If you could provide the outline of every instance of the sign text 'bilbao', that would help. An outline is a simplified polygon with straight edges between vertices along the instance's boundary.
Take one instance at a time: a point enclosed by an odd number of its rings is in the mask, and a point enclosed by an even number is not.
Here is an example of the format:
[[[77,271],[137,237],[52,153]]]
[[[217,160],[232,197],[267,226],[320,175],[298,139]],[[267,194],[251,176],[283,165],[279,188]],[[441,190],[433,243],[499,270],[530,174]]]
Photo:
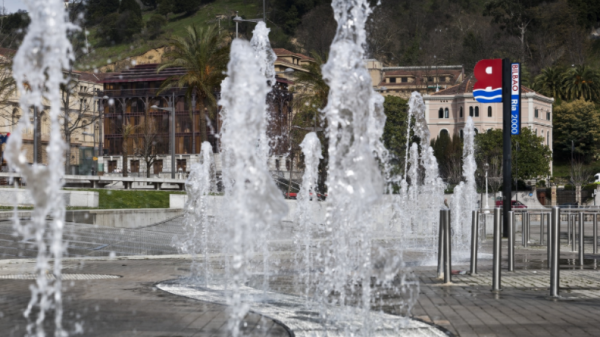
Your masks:
[[[474,99],[481,103],[498,103],[502,102],[502,59],[485,59],[487,60],[482,60],[477,63],[474,69],[474,75],[477,80],[473,88]]]

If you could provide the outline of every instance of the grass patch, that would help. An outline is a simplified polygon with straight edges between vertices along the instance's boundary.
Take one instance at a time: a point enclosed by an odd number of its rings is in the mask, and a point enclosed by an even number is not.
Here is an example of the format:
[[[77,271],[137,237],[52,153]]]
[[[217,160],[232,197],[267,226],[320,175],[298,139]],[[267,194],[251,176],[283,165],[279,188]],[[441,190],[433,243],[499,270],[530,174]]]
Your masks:
[[[175,191],[122,190],[98,189],[65,189],[76,191],[89,191],[98,192],[99,196],[99,207],[93,209],[129,209],[152,208],[169,208],[169,194],[185,194],[185,192]],[[91,209],[87,207],[67,207],[67,210],[78,210]],[[13,206],[0,206],[0,211],[5,210],[12,210]],[[18,210],[32,210],[34,207],[20,206]]]
[[[98,209],[125,209],[148,208],[169,208],[169,194],[185,194],[185,192],[161,191],[148,191],[126,190],[94,189],[84,189],[88,191],[98,192],[99,196],[99,205]]]

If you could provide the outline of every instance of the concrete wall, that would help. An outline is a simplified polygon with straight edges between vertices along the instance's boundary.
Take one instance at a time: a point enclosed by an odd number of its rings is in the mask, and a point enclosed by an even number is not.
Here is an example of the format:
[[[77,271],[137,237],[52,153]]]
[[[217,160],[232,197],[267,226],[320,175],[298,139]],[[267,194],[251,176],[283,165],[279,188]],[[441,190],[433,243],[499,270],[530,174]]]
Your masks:
[[[84,191],[60,191],[65,201],[65,206],[78,207],[84,207],[97,208],[99,204],[99,199],[98,192]],[[18,206],[33,206],[33,201],[29,194],[28,190],[24,189],[4,188],[0,188],[0,205],[5,206],[13,206],[16,202]]]
[[[109,209],[107,210],[92,210],[70,211],[66,211],[66,221],[80,223],[96,225],[102,227],[127,228],[136,228],[149,226],[178,216],[183,214],[183,211],[179,209]],[[0,221],[7,221],[13,218],[15,212],[11,211],[0,212]],[[31,211],[18,211],[17,216],[21,219],[29,219],[32,213]]]

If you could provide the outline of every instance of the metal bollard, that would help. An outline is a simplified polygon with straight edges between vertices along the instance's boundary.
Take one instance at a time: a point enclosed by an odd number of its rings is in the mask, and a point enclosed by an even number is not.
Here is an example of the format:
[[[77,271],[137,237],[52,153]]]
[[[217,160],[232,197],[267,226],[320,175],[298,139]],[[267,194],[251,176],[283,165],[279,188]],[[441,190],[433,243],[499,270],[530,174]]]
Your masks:
[[[560,246],[560,208],[556,207],[552,207],[551,224],[551,260],[550,283],[550,297],[558,297],[559,291],[559,268]]]
[[[547,229],[548,227],[547,236],[547,265],[548,269],[551,269],[551,255],[552,237],[552,229],[551,224],[553,213],[549,213],[551,214],[548,214],[548,224]]]
[[[508,239],[508,271],[514,271],[514,256],[515,236],[515,231],[514,224],[515,216],[513,211],[509,211],[509,216]]]
[[[576,231],[577,227],[575,225],[576,219],[575,221],[576,214],[574,214],[572,218],[571,227],[572,227],[571,231],[572,235],[571,246],[571,251],[575,251],[576,244],[576,240],[577,236],[576,235]]]
[[[478,246],[479,220],[478,211],[472,211],[472,226],[471,249],[470,273],[470,274],[474,276],[477,272],[477,260]]]
[[[501,216],[500,208],[496,208],[494,211],[494,221],[493,254],[493,276],[492,291],[497,292],[501,290],[501,227],[500,214]]]
[[[540,237],[539,244],[542,245],[543,245],[544,241],[544,225],[545,215],[544,213],[540,213]]]
[[[529,228],[530,214],[528,213],[524,213],[523,217],[522,234],[523,247],[528,247],[529,237]]]
[[[598,228],[597,217],[597,213],[594,213],[593,216],[593,236],[594,234],[593,241],[593,254],[597,254],[598,240]]]
[[[443,278],[443,266],[444,260],[443,256],[444,250],[444,231],[445,227],[444,222],[445,221],[444,210],[440,210],[439,230],[438,247],[438,278],[441,279]]]
[[[451,217],[450,210],[443,210],[444,224],[444,268],[443,272],[444,274],[444,283],[451,283],[451,223]]]
[[[580,211],[579,216],[579,231],[578,235],[579,239],[579,265],[582,266],[584,265],[584,223],[585,225],[584,218],[584,213]]]

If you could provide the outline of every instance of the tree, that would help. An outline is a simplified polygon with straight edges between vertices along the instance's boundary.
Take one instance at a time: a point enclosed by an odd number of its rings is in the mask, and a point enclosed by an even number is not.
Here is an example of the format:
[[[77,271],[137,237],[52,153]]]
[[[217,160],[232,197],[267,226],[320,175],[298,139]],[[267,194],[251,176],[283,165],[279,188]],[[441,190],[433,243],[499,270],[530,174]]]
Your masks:
[[[588,164],[598,153],[598,147],[600,139],[600,112],[592,102],[588,102],[581,100],[577,100],[572,102],[564,102],[560,105],[554,108],[553,127],[553,145],[555,156],[565,161],[570,160],[572,143],[574,153]]]
[[[462,180],[463,144],[462,139],[455,133],[451,139],[447,132],[442,132],[436,140],[432,140],[430,145],[431,145],[434,151],[434,155],[438,163],[439,171],[441,177],[446,179],[451,184],[457,184]]]
[[[327,105],[330,88],[323,78],[322,71],[322,67],[328,56],[322,57],[315,52],[310,52],[315,61],[303,66],[306,71],[299,71],[295,72],[295,86],[294,105],[297,112],[294,118],[294,126],[304,126],[306,129],[319,131],[326,129],[326,120],[322,118],[320,111]],[[318,186],[320,193],[324,194],[327,189],[326,182],[327,178],[328,158],[328,147],[329,141],[323,132],[316,132],[322,145],[322,155],[323,159],[319,162],[319,175]],[[295,134],[300,133],[300,129],[294,128],[290,131]],[[296,134],[297,144],[303,141]],[[292,159],[295,152],[291,150]]]
[[[109,15],[118,11],[120,6],[120,0],[88,0],[87,5],[86,19],[89,25],[94,25],[100,23]]]
[[[553,66],[542,70],[542,73],[536,77],[533,85],[533,89],[546,96],[555,98],[558,103],[564,97],[563,92],[563,76],[565,71],[563,67],[557,66]]]
[[[169,13],[173,12],[173,0],[160,0],[159,5],[158,3],[157,13],[164,16],[167,18]]]
[[[193,96],[195,95],[200,113],[200,122],[201,142],[208,141],[205,109],[216,108],[215,88],[218,88],[224,78],[229,58],[229,47],[223,40],[224,35],[220,35],[214,26],[203,28],[194,25],[187,27],[187,35],[182,37],[174,36],[167,40],[168,49],[164,56],[165,61],[156,71],[160,72],[171,67],[181,67],[185,69],[185,74],[181,76],[173,76],[164,81],[160,90],[162,91],[172,88],[186,88],[186,98],[191,101]],[[213,114],[215,110],[209,110],[209,115]]]
[[[563,90],[565,97],[570,100],[584,99],[584,100],[589,101],[600,102],[600,75],[597,70],[585,65],[581,65],[571,69],[564,74],[563,79]]]
[[[296,28],[301,22],[302,17],[311,10],[319,5],[329,3],[324,0],[271,0],[270,4],[272,8],[269,16],[272,21],[283,28],[284,32],[290,35],[294,33]]]
[[[13,106],[8,103],[11,97],[16,91],[16,83],[12,74],[12,58],[0,58],[0,120],[2,120],[0,124],[7,126],[11,126],[17,123],[13,115]]]
[[[386,121],[382,137],[383,144],[389,152],[389,162],[391,166],[391,175],[398,175],[403,173],[406,151],[407,131],[408,109],[407,100],[399,97],[391,96],[386,96],[384,103],[384,110],[386,117]]]
[[[549,173],[552,153],[549,147],[543,144],[543,137],[536,136],[529,128],[521,128],[521,135],[511,136],[512,156],[512,177],[524,180],[547,176]],[[502,153],[503,135],[502,129],[496,129],[476,135],[475,140],[476,150],[475,154],[477,162],[481,165],[486,162],[491,164],[499,162],[501,166]],[[519,143],[519,152],[515,149]]]
[[[103,38],[105,43],[109,45],[131,40],[135,34],[140,33],[144,25],[142,18],[137,16],[136,14],[131,11],[126,11],[123,13],[113,13],[104,18],[99,28],[99,35]]]
[[[130,11],[141,19],[142,17],[142,13],[141,8],[138,3],[134,0],[121,0],[121,2],[119,8],[119,13],[124,13]]]
[[[296,36],[303,49],[306,51],[314,51],[322,57],[326,57],[329,52],[329,48],[332,42],[336,32],[337,24],[333,16],[333,10],[330,4],[326,4],[316,7],[308,13],[302,17],[302,23],[297,27]]]
[[[196,11],[200,4],[200,0],[173,0],[173,12],[177,14],[180,13],[185,13],[189,14],[194,12],[195,11]]]
[[[123,177],[128,177],[128,170],[129,140],[138,130],[140,126],[132,124],[127,122],[127,119],[125,119],[122,128],[122,165],[123,169],[122,171]]]
[[[81,132],[91,125],[95,125],[96,121],[100,119],[102,112],[93,113],[93,103],[91,97],[84,96],[79,90],[81,82],[76,74],[71,70],[64,75],[68,80],[66,84],[61,85],[61,96],[62,110],[58,120],[62,122],[62,126],[61,131],[67,146],[66,152],[65,171],[70,173],[71,145],[71,140],[74,134]]]
[[[158,4],[158,1],[156,0],[141,0],[142,4],[147,7],[152,7],[150,8],[156,9]]]
[[[150,118],[147,112],[144,121],[141,138],[136,139],[136,143],[134,145],[134,152],[135,156],[142,158],[146,164],[146,177],[150,178],[151,167],[155,164],[158,154],[157,145],[160,141],[158,129],[155,120]]]
[[[157,14],[153,14],[149,19],[147,23],[146,24],[146,29],[150,38],[153,39],[157,37],[162,33],[162,29],[167,23],[167,21],[165,17],[161,15]]]
[[[582,202],[581,193],[581,189],[582,185],[588,182],[592,176],[592,172],[590,168],[585,165],[582,161],[573,159],[571,162],[570,176],[569,179],[571,183],[575,186],[576,190],[576,201],[579,206]]]

